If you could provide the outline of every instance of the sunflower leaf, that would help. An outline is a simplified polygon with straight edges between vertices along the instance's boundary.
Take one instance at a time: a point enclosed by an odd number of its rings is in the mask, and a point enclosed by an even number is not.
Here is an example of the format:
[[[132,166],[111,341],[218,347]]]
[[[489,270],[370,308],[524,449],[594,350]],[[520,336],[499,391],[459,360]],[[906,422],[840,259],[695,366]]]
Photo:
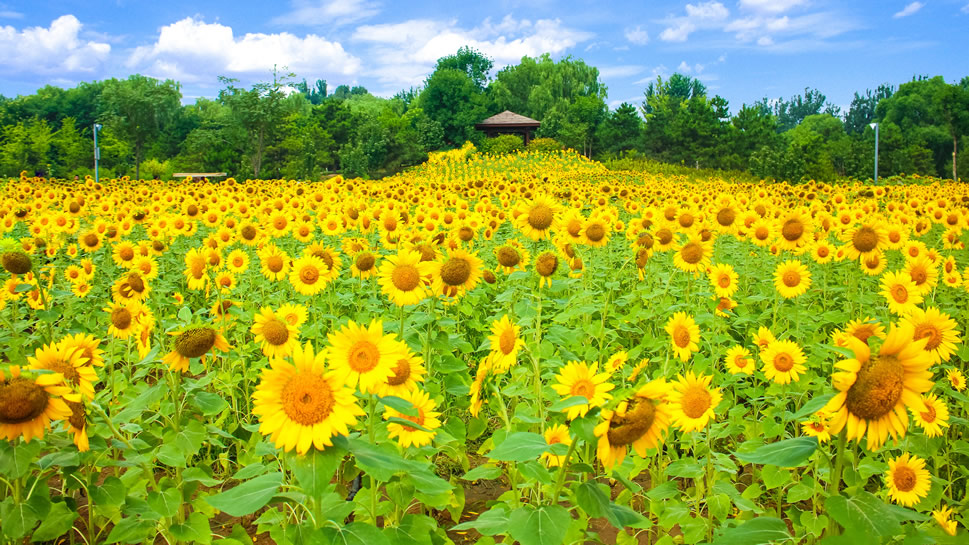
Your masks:
[[[378,398],[380,403],[397,411],[402,414],[409,416],[418,416],[418,410],[411,402],[399,397],[393,396],[387,396]]]
[[[547,450],[549,446],[542,435],[536,433],[526,432],[516,432],[510,434],[488,454],[489,458],[500,461],[519,462],[534,459]]]
[[[773,465],[781,467],[798,467],[804,465],[818,447],[818,439],[811,437],[800,437],[767,444],[759,447],[751,452],[733,452],[734,456],[744,462],[766,465]]]
[[[235,517],[239,517],[253,513],[264,506],[276,495],[283,480],[283,473],[277,472],[260,476],[221,493],[205,498],[205,501],[215,508]]]
[[[866,491],[860,491],[851,497],[847,497],[839,495],[831,496],[824,501],[824,506],[829,515],[843,527],[847,533],[862,535],[888,537],[897,535],[901,530],[899,519],[893,511],[889,510],[884,502]]]
[[[388,423],[395,423],[400,425],[405,426],[424,432],[430,432],[432,431],[412,421],[403,418],[397,417],[390,417],[386,419]]]
[[[788,533],[788,528],[784,521],[774,517],[758,517],[743,522],[738,526],[725,530],[722,535],[713,542],[714,545],[757,545],[787,540],[793,537]]]
[[[588,404],[589,402],[588,398],[581,396],[572,396],[570,397],[559,401],[550,406],[548,410],[552,412],[563,412],[571,407]]]

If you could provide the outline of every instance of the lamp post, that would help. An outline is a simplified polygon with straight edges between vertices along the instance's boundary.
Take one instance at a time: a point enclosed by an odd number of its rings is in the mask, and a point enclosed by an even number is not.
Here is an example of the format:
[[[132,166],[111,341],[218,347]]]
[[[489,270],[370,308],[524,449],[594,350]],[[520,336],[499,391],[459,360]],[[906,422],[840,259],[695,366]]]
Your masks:
[[[878,157],[879,123],[871,123],[870,127],[874,129],[875,133],[875,143],[874,166],[874,183],[878,184],[877,183],[878,177]]]
[[[97,135],[99,130],[103,128],[102,124],[96,123],[93,125],[94,147],[94,158],[95,176],[96,182],[100,182],[99,176],[98,165],[99,160],[100,156],[100,150],[97,143]]]

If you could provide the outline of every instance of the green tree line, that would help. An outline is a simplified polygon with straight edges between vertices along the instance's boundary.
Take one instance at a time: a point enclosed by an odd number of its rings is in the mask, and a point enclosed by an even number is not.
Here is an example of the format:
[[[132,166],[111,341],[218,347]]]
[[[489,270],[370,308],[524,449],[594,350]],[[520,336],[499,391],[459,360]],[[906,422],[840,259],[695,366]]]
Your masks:
[[[543,146],[566,146],[598,159],[643,158],[690,167],[748,171],[755,176],[791,180],[872,177],[875,140],[870,123],[879,123],[879,175],[914,174],[954,177],[969,164],[969,77],[950,84],[941,77],[924,77],[855,94],[846,113],[831,104],[818,89],[806,88],[804,94],[744,104],[732,114],[727,99],[710,95],[700,80],[679,73],[647,84],[641,105],[624,103],[611,110],[597,68],[570,56],[555,61],[547,54],[493,71],[492,60],[467,46],[439,60],[421,87],[404,90],[391,98],[376,97],[360,86],[341,85],[331,90],[325,80],[297,80],[295,74],[273,70],[271,80],[245,87],[226,77],[218,96],[183,105],[180,83],[141,75],[83,83],[68,89],[47,85],[31,95],[0,99],[0,176],[14,176],[23,170],[62,177],[93,174],[92,125],[100,122],[101,176],[165,177],[180,171],[225,172],[238,178],[317,178],[333,171],[352,176],[380,177],[424,161],[430,152],[460,147],[466,140],[495,153],[519,148],[510,135],[490,142],[473,125],[505,109],[539,120]]]

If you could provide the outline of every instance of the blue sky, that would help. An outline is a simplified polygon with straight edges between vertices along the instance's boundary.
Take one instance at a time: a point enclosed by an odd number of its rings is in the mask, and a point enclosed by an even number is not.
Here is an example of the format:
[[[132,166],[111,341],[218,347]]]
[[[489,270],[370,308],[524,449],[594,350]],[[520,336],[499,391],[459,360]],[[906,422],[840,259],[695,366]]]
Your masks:
[[[30,94],[43,85],[74,86],[76,82],[139,73],[181,81],[186,101],[219,93],[218,75],[226,75],[247,83],[269,79],[272,65],[286,66],[309,81],[327,79],[331,90],[340,83],[363,85],[377,95],[390,96],[398,90],[421,84],[438,58],[468,43],[495,59],[496,68],[549,51],[556,59],[570,54],[598,67],[609,92],[610,107],[625,101],[640,103],[647,82],[678,71],[696,77],[729,101],[732,110],[763,97],[791,96],[810,86],[820,89],[835,104],[846,107],[854,93],[886,82],[896,84],[923,74],[956,81],[969,74],[969,0],[903,1],[758,0],[681,2],[501,0],[487,2],[346,0],[220,1],[116,1],[70,0],[47,2],[0,0],[0,95]]]

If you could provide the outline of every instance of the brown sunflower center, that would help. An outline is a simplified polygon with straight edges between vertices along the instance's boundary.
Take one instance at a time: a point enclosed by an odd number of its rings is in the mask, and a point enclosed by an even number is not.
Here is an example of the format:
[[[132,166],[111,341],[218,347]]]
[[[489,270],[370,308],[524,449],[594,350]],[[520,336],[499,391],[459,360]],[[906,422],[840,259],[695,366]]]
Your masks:
[[[497,261],[504,267],[516,267],[520,262],[520,254],[516,249],[510,246],[501,246],[497,252]]]
[[[69,424],[75,429],[80,430],[84,429],[86,422],[86,411],[83,403],[68,401],[66,401],[67,406],[71,409],[71,415],[68,420]]]
[[[185,331],[178,336],[175,342],[175,349],[178,354],[186,358],[196,358],[202,356],[211,350],[215,343],[217,336],[216,330],[209,328],[194,328]]]
[[[541,276],[548,277],[555,273],[558,266],[558,258],[553,254],[547,252],[540,255],[536,261],[536,270]]]
[[[731,226],[735,222],[736,218],[736,212],[729,208],[724,208],[719,211],[716,217],[718,224],[725,227]]]
[[[358,373],[365,373],[374,369],[379,362],[380,358],[380,352],[376,345],[369,341],[363,340],[355,343],[350,349],[348,355],[348,363],[351,369]]]
[[[868,226],[864,226],[857,230],[852,238],[852,242],[856,250],[860,252],[865,253],[872,251],[877,247],[878,240],[878,236],[875,230]]]
[[[637,244],[642,247],[648,249],[652,249],[654,242],[653,237],[647,233],[643,233],[639,235],[637,240]]]
[[[926,403],[927,411],[925,412],[921,412],[920,415],[923,421],[927,423],[934,423],[937,417],[937,412],[934,406],[930,403]]]
[[[31,271],[32,265],[30,257],[25,253],[21,251],[11,251],[3,254],[2,258],[0,258],[3,268],[12,274],[21,275]]]
[[[400,358],[398,361],[394,369],[394,374],[387,379],[387,383],[392,386],[398,386],[403,384],[407,381],[411,374],[411,365],[407,358]]]
[[[129,261],[133,259],[135,255],[133,248],[126,246],[119,249],[119,256],[122,261]]]
[[[18,424],[30,421],[43,414],[48,405],[49,395],[44,388],[23,377],[17,377],[5,382],[0,382],[0,424]]]
[[[328,269],[333,269],[335,262],[333,255],[330,252],[326,251],[321,253],[318,257],[324,262]]]
[[[899,303],[904,303],[908,301],[909,297],[908,290],[904,285],[900,284],[895,284],[890,287],[890,294],[895,301]]]
[[[579,379],[571,386],[570,393],[573,396],[581,396],[591,400],[594,397],[596,389],[594,384],[589,379]]]
[[[274,273],[278,273],[282,270],[284,266],[284,262],[281,256],[276,255],[272,255],[267,258],[266,262],[266,266],[268,270]]]
[[[890,413],[902,396],[904,385],[904,368],[897,358],[889,355],[883,355],[866,364],[859,370],[855,382],[848,390],[845,404],[849,411],[857,417],[868,420],[876,420]]]
[[[242,227],[241,232],[242,237],[246,240],[252,240],[257,236],[257,232],[254,226],[250,225],[246,225]]]
[[[761,226],[756,229],[754,233],[755,238],[759,240],[766,240],[769,236],[770,232],[768,228]]]
[[[592,242],[599,242],[604,238],[605,234],[605,229],[603,225],[598,223],[593,223],[586,228],[585,233],[587,238]]]
[[[299,276],[302,283],[307,285],[311,285],[316,283],[320,276],[320,272],[316,266],[311,264],[307,264],[300,269]]]
[[[928,274],[924,267],[913,267],[909,273],[910,277],[917,286],[925,283],[928,278]]]
[[[485,282],[489,284],[493,284],[496,280],[496,278],[494,274],[489,270],[485,270],[482,275],[483,278]]]
[[[513,328],[509,327],[500,333],[499,342],[499,348],[504,355],[508,355],[511,354],[515,347],[517,339]]]
[[[798,241],[803,236],[805,228],[804,224],[800,221],[796,219],[789,219],[784,224],[782,228],[782,235],[787,241],[792,242]]]
[[[718,286],[725,289],[730,287],[732,282],[730,276],[726,274],[721,274],[718,279]]]
[[[712,399],[710,394],[704,387],[697,385],[692,385],[682,394],[681,403],[681,407],[684,414],[689,418],[696,419],[704,415],[711,407]]]
[[[686,348],[690,343],[691,338],[689,329],[686,326],[678,325],[674,331],[673,336],[674,343],[680,348]]]
[[[828,256],[830,252],[829,251],[828,247],[823,245],[818,247],[816,253],[819,257],[824,258]]]
[[[93,233],[89,233],[82,237],[82,242],[87,246],[92,248],[97,246],[99,242],[99,239],[97,235]]]
[[[458,234],[459,238],[463,241],[467,242],[471,240],[474,236],[474,231],[470,227],[464,226],[459,229]]]
[[[289,339],[290,334],[289,329],[286,323],[279,319],[274,317],[264,323],[262,330],[262,334],[268,343],[275,346],[280,346],[286,343]]]
[[[680,254],[684,262],[692,265],[700,262],[703,257],[703,250],[700,244],[695,242],[690,242],[681,249]]]
[[[451,258],[441,266],[440,273],[441,278],[444,283],[450,286],[461,286],[471,277],[471,264],[466,260],[462,258]]]
[[[915,471],[910,467],[903,465],[897,465],[893,472],[892,479],[895,486],[900,492],[908,492],[914,489],[917,482],[917,477]]]
[[[801,281],[801,274],[796,270],[790,269],[785,271],[782,277],[783,282],[785,286],[793,288],[799,285]]]
[[[329,383],[323,378],[319,376],[301,372],[290,379],[282,389],[281,400],[284,411],[292,421],[305,426],[311,426],[326,420],[333,411],[335,400],[333,391]]]
[[[641,248],[637,251],[636,258],[636,264],[639,269],[643,269],[646,265],[649,259],[649,250]]]
[[[673,234],[671,230],[664,228],[656,232],[656,237],[662,245],[666,245],[671,243],[673,239]]]
[[[132,273],[134,274],[130,274],[127,280],[127,286],[131,291],[139,294],[145,291],[146,286],[141,276],[136,273]]]
[[[417,268],[414,265],[407,264],[398,266],[392,271],[391,279],[394,286],[399,290],[406,292],[412,291],[417,288],[420,282],[420,276]]]
[[[366,272],[372,269],[375,263],[375,259],[374,255],[368,252],[363,252],[358,254],[355,260],[355,264],[358,270],[362,272]]]
[[[119,307],[112,310],[110,317],[111,322],[114,327],[120,330],[125,330],[129,328],[133,320],[132,313],[127,308]]]
[[[607,433],[607,438],[611,446],[623,446],[631,444],[648,432],[653,423],[655,416],[655,407],[651,401],[631,401],[624,416],[614,415],[610,420],[609,429]]]
[[[566,229],[570,236],[576,237],[581,233],[582,224],[580,220],[572,218],[567,224]]]
[[[527,221],[531,227],[537,230],[546,230],[551,226],[553,219],[553,211],[548,205],[540,204],[535,206],[529,211]]]
[[[738,356],[734,358],[734,364],[737,368],[741,369],[746,368],[750,360],[743,356]]]
[[[794,360],[792,356],[784,351],[775,355],[773,362],[774,367],[777,371],[784,372],[790,371],[794,365]]]
[[[687,228],[693,225],[695,221],[695,219],[693,215],[689,213],[685,213],[680,215],[678,219],[679,224],[683,227]]]
[[[928,339],[925,350],[930,351],[935,349],[942,343],[942,334],[936,326],[930,323],[922,323],[915,326],[914,339]]]

